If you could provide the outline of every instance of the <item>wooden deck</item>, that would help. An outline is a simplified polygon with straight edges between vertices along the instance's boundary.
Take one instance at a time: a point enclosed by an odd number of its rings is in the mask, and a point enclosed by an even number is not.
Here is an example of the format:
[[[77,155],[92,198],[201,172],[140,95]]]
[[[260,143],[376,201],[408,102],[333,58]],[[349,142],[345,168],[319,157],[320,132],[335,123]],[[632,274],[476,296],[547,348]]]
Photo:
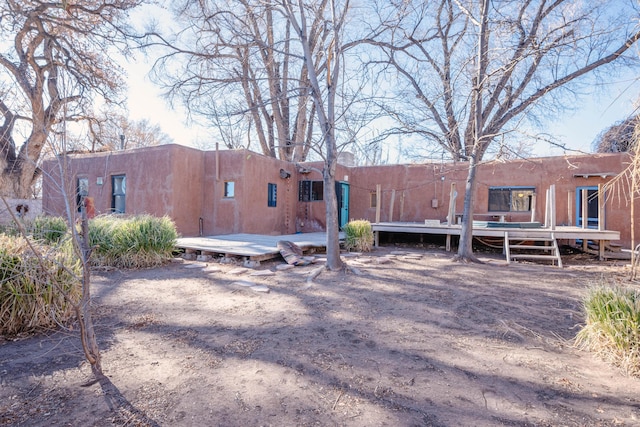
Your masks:
[[[188,253],[199,253],[205,255],[232,257],[243,257],[247,259],[258,261],[267,260],[281,255],[277,247],[277,242],[281,240],[291,241],[306,251],[315,248],[326,248],[326,232],[317,232],[315,233],[304,233],[285,235],[233,234],[202,237],[192,237],[178,238],[176,246]]]
[[[510,238],[533,239],[549,237],[552,232],[556,240],[578,240],[599,242],[599,257],[604,260],[604,248],[608,242],[620,239],[620,232],[612,230],[603,230],[566,226],[556,226],[554,230],[547,228],[473,227],[473,237],[504,237],[507,232]],[[459,236],[461,232],[461,225],[426,225],[422,223],[388,222],[372,223],[376,245],[379,243],[379,232],[408,233],[442,235],[447,237],[447,250],[450,250],[450,236]]]

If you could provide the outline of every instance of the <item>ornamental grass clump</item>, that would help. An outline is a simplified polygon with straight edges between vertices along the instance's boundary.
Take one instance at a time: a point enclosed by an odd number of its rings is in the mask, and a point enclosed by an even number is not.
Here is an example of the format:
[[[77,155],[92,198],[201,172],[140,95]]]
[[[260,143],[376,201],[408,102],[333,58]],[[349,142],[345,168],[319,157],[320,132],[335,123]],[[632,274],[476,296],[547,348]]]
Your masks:
[[[577,344],[594,352],[611,363],[621,368],[631,376],[640,376],[640,291],[635,289],[612,286],[598,286],[591,289],[584,301],[584,307],[586,314],[586,324],[577,335]]]
[[[34,239],[49,245],[54,245],[60,243],[62,239],[68,234],[68,228],[66,220],[62,217],[44,216],[37,216],[28,228],[29,228]]]
[[[81,266],[79,260],[74,256],[70,245],[66,245],[62,248],[52,248],[37,242],[30,243],[36,251],[44,256],[36,255],[23,236],[11,236],[0,233],[0,335],[7,336],[47,328],[51,328],[68,323],[75,313],[73,305],[81,297],[81,284],[78,278],[81,274]]]
[[[354,250],[358,252],[367,252],[371,251],[373,245],[374,239],[372,228],[370,222],[366,220],[354,220],[346,224],[343,228],[345,235],[345,248],[350,251]]]
[[[120,268],[142,268],[158,266],[165,262],[172,256],[178,235],[175,225],[169,217],[154,217],[150,215],[141,215],[129,217],[109,216],[97,217],[90,221],[89,228],[90,245],[94,248],[92,256],[92,264],[99,266],[110,266]]]

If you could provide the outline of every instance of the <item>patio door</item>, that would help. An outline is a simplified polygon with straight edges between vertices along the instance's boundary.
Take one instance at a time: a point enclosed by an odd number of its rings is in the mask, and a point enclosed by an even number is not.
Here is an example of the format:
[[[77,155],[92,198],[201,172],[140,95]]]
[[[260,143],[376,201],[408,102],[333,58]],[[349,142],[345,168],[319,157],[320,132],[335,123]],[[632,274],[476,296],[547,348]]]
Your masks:
[[[587,216],[586,221],[587,228],[598,228],[599,224],[598,215],[599,201],[598,186],[584,186],[576,188],[576,225],[582,228],[584,219],[583,216],[583,190],[586,190]]]
[[[342,229],[342,227],[348,223],[349,219],[349,184],[345,182],[336,182],[336,190],[338,210],[338,214],[339,228]]]

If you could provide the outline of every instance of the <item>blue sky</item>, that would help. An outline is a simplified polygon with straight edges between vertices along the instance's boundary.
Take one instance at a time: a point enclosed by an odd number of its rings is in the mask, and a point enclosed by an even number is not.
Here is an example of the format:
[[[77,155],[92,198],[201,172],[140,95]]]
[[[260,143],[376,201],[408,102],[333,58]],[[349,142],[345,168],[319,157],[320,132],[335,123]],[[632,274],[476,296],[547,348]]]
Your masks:
[[[568,148],[585,152],[591,152],[591,145],[596,136],[605,128],[627,117],[635,111],[640,93],[640,81],[627,78],[618,80],[605,90],[581,97],[581,106],[572,111],[568,111],[543,126],[543,131],[551,135]],[[161,96],[161,91],[147,78],[148,64],[128,64],[129,75],[129,106],[131,117],[137,120],[146,118],[152,123],[156,123],[179,144],[193,146],[212,140],[206,128],[195,125],[188,126],[186,111],[180,108],[172,110]],[[541,142],[533,152],[537,156],[564,155],[564,150]]]
[[[555,137],[569,148],[590,152],[592,143],[599,133],[613,124],[635,113],[638,108],[638,101],[640,97],[640,77],[628,76],[614,79],[611,84],[596,93],[582,97],[582,106],[573,111],[568,111],[550,123],[546,131]],[[543,145],[535,152],[539,155],[563,155],[563,150]]]

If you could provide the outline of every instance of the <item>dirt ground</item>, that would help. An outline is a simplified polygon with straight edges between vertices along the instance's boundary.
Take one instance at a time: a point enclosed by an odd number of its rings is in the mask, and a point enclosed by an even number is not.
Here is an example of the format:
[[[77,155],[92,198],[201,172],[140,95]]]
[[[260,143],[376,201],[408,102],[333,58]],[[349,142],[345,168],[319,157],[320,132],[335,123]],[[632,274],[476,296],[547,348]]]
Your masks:
[[[280,271],[281,259],[262,263],[260,267],[242,272],[233,265],[187,261],[149,270],[94,272],[93,291],[97,329],[107,381],[83,387],[91,373],[82,355],[77,335],[72,330],[0,342],[0,426],[99,426],[122,425],[202,426],[590,426],[640,425],[640,380],[629,377],[572,344],[582,320],[581,301],[588,287],[603,276],[623,272],[625,265],[569,263],[565,268],[523,263],[508,265],[498,257],[486,257],[483,265],[451,263],[450,254],[439,250],[380,248],[371,253],[345,258],[352,268],[341,272],[324,271],[311,282],[306,279],[318,268],[317,264]]]

